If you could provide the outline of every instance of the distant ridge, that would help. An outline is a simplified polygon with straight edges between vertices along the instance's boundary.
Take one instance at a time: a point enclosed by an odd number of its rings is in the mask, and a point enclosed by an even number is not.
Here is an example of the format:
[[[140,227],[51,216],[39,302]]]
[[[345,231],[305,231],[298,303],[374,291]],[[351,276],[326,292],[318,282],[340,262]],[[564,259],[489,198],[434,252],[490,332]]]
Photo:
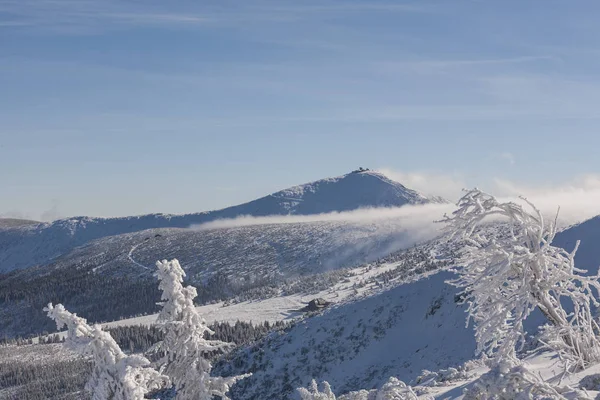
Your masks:
[[[361,208],[380,207],[397,207],[408,205],[444,202],[439,198],[429,198],[392,180],[380,173],[361,168],[345,175],[323,179],[285,189],[250,202],[214,211],[180,215],[159,214],[114,218],[76,217],[58,220],[50,223],[36,223],[0,225],[0,272],[46,264],[75,247],[83,245],[95,239],[154,228],[184,228],[218,219],[234,218],[239,216],[304,215],[349,211]]]
[[[0,218],[0,228],[8,228],[24,226],[29,225],[36,225],[42,223],[38,221],[24,219],[14,218]]]

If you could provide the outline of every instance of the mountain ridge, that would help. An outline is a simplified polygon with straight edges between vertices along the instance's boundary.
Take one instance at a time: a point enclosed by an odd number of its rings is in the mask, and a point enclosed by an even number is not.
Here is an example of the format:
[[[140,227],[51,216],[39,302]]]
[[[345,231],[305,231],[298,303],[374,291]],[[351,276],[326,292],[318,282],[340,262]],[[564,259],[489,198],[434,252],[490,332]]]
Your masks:
[[[345,175],[323,179],[282,190],[249,202],[218,210],[186,214],[149,214],[136,216],[109,218],[83,216],[57,220],[53,222],[5,228],[0,228],[0,272],[46,264],[72,249],[99,238],[157,228],[184,228],[220,219],[229,219],[241,216],[306,215],[350,211],[361,208],[376,207],[398,207],[411,204],[441,203],[437,197],[431,199],[388,178],[383,174],[368,170],[357,170]]]

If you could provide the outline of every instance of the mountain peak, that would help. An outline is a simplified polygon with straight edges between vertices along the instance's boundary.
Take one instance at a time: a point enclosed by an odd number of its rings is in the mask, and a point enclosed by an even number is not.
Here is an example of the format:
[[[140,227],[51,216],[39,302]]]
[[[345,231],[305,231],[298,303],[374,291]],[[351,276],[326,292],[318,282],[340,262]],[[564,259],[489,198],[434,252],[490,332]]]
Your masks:
[[[157,228],[184,228],[220,219],[228,219],[244,216],[305,215],[352,211],[361,208],[392,207],[441,202],[435,198],[429,198],[392,180],[378,172],[362,168],[344,175],[320,180],[291,187],[246,203],[214,211],[181,215],[153,214],[129,217],[105,218],[75,217],[37,225],[0,225],[0,271],[4,271],[46,263],[77,246],[82,245],[99,238]]]
[[[375,207],[397,207],[409,204],[423,204],[431,202],[427,197],[392,180],[378,172],[362,168],[341,176],[328,178],[296,186],[271,194],[271,198],[276,199],[280,206],[280,210],[275,214],[298,214],[302,215],[349,211],[360,208]]]

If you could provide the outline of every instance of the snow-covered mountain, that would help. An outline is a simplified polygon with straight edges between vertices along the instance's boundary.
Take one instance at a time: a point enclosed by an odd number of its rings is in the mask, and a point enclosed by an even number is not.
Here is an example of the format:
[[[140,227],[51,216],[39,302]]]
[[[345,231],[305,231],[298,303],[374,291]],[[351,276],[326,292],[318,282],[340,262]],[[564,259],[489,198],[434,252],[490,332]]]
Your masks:
[[[220,219],[233,218],[244,215],[255,216],[286,215],[304,215],[347,211],[367,207],[397,207],[409,204],[422,204],[432,202],[444,202],[439,198],[428,198],[413,190],[409,189],[377,172],[363,170],[350,173],[339,177],[324,179],[283,190],[247,203],[215,211],[181,215],[152,214],[148,215],[118,218],[105,218],[75,217],[42,224],[12,226],[0,225],[0,272],[4,272],[36,265],[43,265],[77,247],[99,238],[157,228],[187,228],[193,225]]]
[[[465,307],[457,303],[459,290],[445,283],[452,276],[449,272],[421,271],[418,254],[411,250],[412,256],[398,260],[352,269],[347,278],[330,289],[316,294],[334,302],[333,306],[321,313],[305,317],[286,330],[273,332],[266,339],[239,349],[219,362],[212,373],[216,375],[253,371],[253,375],[235,385],[230,396],[234,400],[257,399],[296,399],[295,387],[308,385],[311,379],[327,380],[338,395],[350,390],[380,388],[391,375],[411,385],[422,399],[461,399],[465,388],[471,388],[475,379],[488,370],[481,363],[473,361],[475,348],[474,332],[465,326]],[[292,311],[312,296],[293,295],[259,301],[251,301],[229,306],[221,303],[198,307],[198,311],[210,321],[277,321],[298,317],[300,313]],[[33,367],[27,363],[47,363],[53,370],[54,380],[71,382],[74,374],[78,380],[68,386],[73,390],[81,389],[88,374],[68,368],[74,355],[53,345],[29,346],[9,346],[3,349],[6,371],[10,371],[13,363],[26,370]],[[553,382],[563,378],[555,355],[537,351],[528,355],[524,361],[536,373]],[[575,388],[585,385],[587,389],[596,389],[599,367],[594,367],[565,378],[565,382]],[[153,324],[156,319],[155,315],[114,322],[104,325],[109,327]],[[9,386],[0,390],[0,398],[17,388]],[[570,399],[592,399],[598,393],[590,390],[589,397],[564,397]],[[79,392],[68,398],[85,399],[83,393]],[[414,273],[394,275],[394,271],[408,272],[412,268]],[[86,365],[77,364],[78,368],[85,369]]]
[[[344,278],[331,287],[314,293],[306,292],[257,301],[249,301],[231,305],[220,303],[198,307],[198,311],[210,322],[246,320],[255,322],[289,320],[303,316],[298,310],[310,299],[318,296],[332,302],[331,310],[322,315],[311,316],[302,320],[288,332],[278,332],[266,340],[236,354],[232,363],[223,363],[218,370],[232,371],[233,365],[238,369],[255,371],[255,379],[237,388],[235,399],[260,398],[293,399],[295,385],[308,383],[310,377],[331,379],[336,390],[377,387],[391,375],[417,376],[423,368],[435,369],[457,365],[473,357],[474,341],[472,332],[464,326],[465,317],[464,308],[455,303],[455,289],[445,284],[448,273],[427,275],[432,267],[425,255],[433,248],[425,245],[422,249],[411,249],[395,258],[348,270]],[[152,324],[157,319],[154,315],[123,320],[104,325],[110,327]],[[458,334],[463,340],[454,340]]]
[[[294,399],[294,387],[308,387],[311,379],[329,382],[335,393],[345,393],[363,388],[369,389],[381,387],[390,375],[412,385],[421,385],[429,379],[441,381],[433,387],[426,387],[428,398],[451,399],[462,398],[463,390],[471,384],[474,378],[486,370],[471,364],[466,370],[461,367],[464,362],[474,358],[475,344],[473,331],[465,326],[465,308],[458,303],[459,290],[446,283],[452,276],[448,271],[441,271],[424,275],[396,286],[386,287],[357,301],[344,303],[319,315],[301,321],[284,334],[277,333],[251,347],[239,349],[233,356],[219,364],[215,374],[234,375],[243,371],[253,372],[252,376],[234,386],[232,398],[238,400],[269,398]],[[581,240],[580,250],[577,254],[576,265],[596,274],[600,260],[600,250],[596,244],[600,238],[600,216],[566,229],[557,236],[554,244],[571,251],[577,240]],[[557,355],[537,350],[523,357],[536,373],[552,382],[558,382]],[[586,380],[598,379],[598,366],[589,371],[568,377],[573,388],[583,386],[597,390],[599,385],[587,385]],[[549,321],[536,309],[526,321],[525,328],[528,333],[535,334],[539,326]],[[594,398],[591,390],[588,397],[530,397],[538,399]],[[422,370],[437,371],[423,374]]]
[[[457,368],[466,361],[473,358],[475,347],[474,335],[471,328],[465,328],[465,309],[454,301],[457,290],[444,282],[452,276],[447,273],[437,273],[412,282],[404,284],[358,301],[342,305],[322,314],[301,321],[284,335],[276,333],[253,347],[241,349],[230,360],[219,365],[215,372],[218,375],[234,374],[239,371],[249,371],[254,374],[234,386],[232,399],[240,400],[273,398],[284,399],[294,399],[294,388],[308,386],[311,379],[328,381],[336,393],[381,387],[391,375],[410,383],[425,369],[434,371],[451,367]]]
[[[373,221],[322,221],[245,226],[204,230],[173,228],[153,229],[101,238],[67,252],[48,264],[14,271],[0,276],[0,311],[0,336],[25,335],[51,329],[52,325],[41,310],[48,302],[63,303],[74,311],[87,316],[90,321],[107,321],[144,313],[155,312],[158,293],[154,276],[155,262],[159,259],[178,258],[187,274],[187,281],[199,288],[199,300],[202,304],[218,300],[260,299],[325,287],[343,278],[335,271],[374,261],[433,237],[437,231],[407,229],[402,218]]]
[[[300,292],[290,295],[280,292],[269,298],[241,302],[233,305],[224,302],[198,307],[209,321],[262,320],[288,320],[302,315],[297,311],[309,298],[322,297],[335,303],[328,310],[302,319],[287,330],[273,333],[263,341],[237,351],[219,363],[214,371],[214,375],[253,372],[252,376],[240,382],[233,388],[232,400],[273,398],[295,399],[295,388],[309,385],[310,379],[327,380],[336,393],[381,387],[392,375],[439,399],[460,399],[464,389],[486,370],[480,363],[468,363],[474,358],[475,342],[473,329],[465,327],[466,315],[464,306],[457,303],[459,290],[445,283],[452,275],[445,271],[437,272],[429,257],[442,258],[446,251],[435,242],[414,248],[389,258],[344,271],[345,275],[329,286],[325,285],[315,292],[305,285]],[[127,278],[148,276],[155,252],[169,249],[166,257],[181,256],[190,275],[205,277],[208,272],[187,248],[209,248],[220,241],[225,248],[214,248],[216,254],[238,253],[222,261],[215,269],[234,274],[248,270],[255,276],[277,272],[294,273],[306,269],[313,272],[319,270],[310,254],[329,255],[325,249],[339,247],[338,238],[350,249],[359,243],[373,243],[361,250],[367,256],[374,251],[387,229],[367,226],[362,230],[345,222],[268,225],[197,231],[178,229],[157,229],[100,239],[76,250],[46,267],[36,269],[42,279],[47,281],[50,271],[64,272],[78,269],[87,276]],[[555,241],[570,250],[576,238],[593,245],[581,255],[596,258],[593,243],[598,231],[590,220],[566,230]],[[525,361],[546,379],[556,381],[562,372],[554,354],[532,352]],[[145,316],[108,324],[114,326],[152,323],[157,316]],[[597,368],[569,378],[575,388],[584,377],[599,372]],[[533,329],[546,320],[529,321]],[[98,286],[91,285],[90,293],[104,290]],[[32,270],[14,271],[15,277]],[[97,259],[88,259],[91,253],[98,254]],[[80,301],[87,295],[79,294],[75,300]],[[88,316],[88,310],[82,310],[81,315]],[[256,253],[255,260],[246,259]],[[106,308],[104,299],[99,305]],[[351,258],[361,258],[354,253]],[[325,275],[315,275],[322,280]],[[0,310],[0,320],[5,320]],[[461,367],[467,361],[468,367]]]

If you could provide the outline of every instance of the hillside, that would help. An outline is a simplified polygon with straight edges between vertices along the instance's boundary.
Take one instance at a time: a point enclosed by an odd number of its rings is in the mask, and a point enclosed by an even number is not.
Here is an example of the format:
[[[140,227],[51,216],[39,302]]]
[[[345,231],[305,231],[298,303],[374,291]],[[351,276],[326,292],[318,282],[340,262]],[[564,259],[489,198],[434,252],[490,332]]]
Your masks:
[[[307,386],[311,378],[327,379],[338,394],[354,389],[379,388],[391,375],[406,382],[420,395],[418,399],[460,399],[465,388],[471,387],[475,379],[488,370],[480,362],[474,361],[475,342],[472,329],[465,327],[465,307],[456,303],[457,290],[444,282],[452,276],[445,272],[419,273],[411,278],[387,274],[408,265],[417,266],[419,262],[405,260],[401,262],[384,263],[372,268],[355,269],[348,283],[336,285],[334,291],[322,294],[336,303],[325,312],[305,317],[289,328],[273,332],[265,339],[237,350],[217,363],[214,374],[254,371],[254,375],[233,387],[232,400],[275,398],[284,400],[297,398],[294,389],[300,385]],[[4,380],[0,385],[0,396],[13,393],[39,393],[39,388],[70,395],[65,398],[88,399],[82,390],[90,366],[57,344],[27,346],[2,347]],[[290,313],[288,308],[297,306],[300,296],[243,303],[233,306],[214,305],[197,308],[209,321],[264,320],[273,321],[298,317],[298,313]],[[594,382],[600,369],[596,367],[562,378],[555,355],[547,352],[533,351],[524,356],[527,365],[550,382],[561,380],[572,387],[596,388]],[[156,315],[106,324],[111,327],[153,323]],[[35,380],[24,385],[16,385],[18,374],[35,369]],[[353,283],[365,280],[368,284],[358,289],[358,295],[351,295]],[[567,396],[566,399],[591,399],[599,393],[589,390],[588,397]],[[48,374],[62,385],[49,385]],[[382,281],[383,274],[391,278]]]
[[[420,250],[413,249],[386,260],[347,270],[343,279],[327,288],[315,291],[308,287],[303,292],[257,301],[248,301],[230,305],[220,303],[197,307],[207,322],[225,321],[233,324],[238,320],[258,322],[267,321],[272,322],[300,318],[304,315],[299,310],[311,299],[319,296],[332,302],[332,311],[324,315],[335,314],[334,322],[339,325],[341,316],[348,312],[355,313],[360,310],[359,318],[351,324],[350,334],[356,324],[361,325],[360,319],[364,317],[368,327],[385,330],[387,325],[393,323],[396,330],[398,322],[414,312],[409,310],[421,303],[426,307],[430,303],[429,297],[433,296],[437,299],[447,296],[439,290],[445,284],[439,279],[432,288],[429,283],[413,288],[412,283],[401,286],[409,289],[397,299],[398,291],[393,288],[411,277],[416,277],[436,267],[423,255],[432,248],[428,247]],[[153,324],[157,315],[140,317],[103,324],[105,328]],[[24,359],[14,354],[35,356],[37,350],[40,359],[46,357],[44,352],[48,345],[18,347],[7,351],[11,356]],[[381,332],[371,339],[367,337],[361,338],[351,334],[348,344],[345,337],[331,339],[345,349],[356,345],[356,341],[373,343],[379,340]],[[307,316],[298,326],[321,320],[320,316],[313,317]],[[67,363],[68,356],[55,355],[50,361]],[[59,380],[69,380],[62,371],[55,376]],[[412,297],[415,291],[421,293],[414,302],[404,295]],[[288,333],[295,338],[297,330],[294,328]],[[320,338],[324,340],[328,334],[322,330]],[[458,309],[459,319],[464,316],[462,309]],[[279,396],[273,397],[268,396],[263,398],[288,398]],[[88,316],[87,312],[81,312],[82,316]],[[319,342],[318,351],[323,350]],[[326,321],[324,329],[329,329]],[[463,319],[460,327],[464,329]],[[0,398],[2,393],[2,388],[0,384]],[[314,368],[314,364],[305,367]],[[432,336],[438,331],[431,331]],[[391,310],[383,310],[389,306]],[[420,340],[428,340],[425,336]]]
[[[247,203],[215,211],[181,215],[154,214],[119,218],[103,218],[77,217],[40,224],[10,227],[0,227],[0,273],[37,265],[44,265],[75,248],[100,238],[158,228],[184,228],[219,219],[235,218],[239,216],[304,215],[347,211],[365,207],[397,207],[409,204],[422,204],[430,202],[442,202],[439,198],[430,199],[376,172],[365,171],[350,173],[339,177],[324,179],[283,190]]]
[[[209,322],[243,320],[256,322],[301,319],[289,328],[270,334],[266,339],[238,349],[217,364],[214,373],[224,375],[251,372],[255,374],[233,387],[232,400],[275,398],[295,399],[295,387],[307,386],[312,378],[329,382],[336,393],[381,387],[391,375],[410,384],[428,399],[461,398],[463,389],[487,369],[473,360],[475,347],[473,329],[465,327],[466,315],[464,306],[457,303],[458,290],[445,282],[453,275],[445,271],[435,271],[445,264],[435,265],[434,259],[443,260],[447,250],[434,241],[355,268],[338,270],[343,273],[322,287],[315,283],[334,277],[326,272],[302,277],[300,291],[288,293],[285,285],[267,297],[233,303],[219,302],[197,308]],[[228,254],[239,250],[239,260],[225,260],[217,269],[233,274],[252,269],[252,275],[260,275],[269,259],[264,250],[253,250],[258,256],[250,266],[242,255],[251,253],[241,243],[256,247],[267,242],[279,251],[287,248],[289,259],[304,260],[305,264],[281,264],[270,272],[295,274],[302,270],[317,272],[310,265],[308,254],[329,254],[323,249],[339,246],[338,239],[350,247],[372,240],[372,246],[362,248],[367,255],[375,249],[386,229],[372,226],[348,226],[348,222],[322,222],[317,225],[313,223],[256,226],[196,231],[196,236],[186,237],[190,230],[180,229],[152,230],[102,239],[76,250],[83,261],[88,250],[101,255],[82,268],[91,276],[124,278],[148,274],[152,255],[160,246],[161,241],[184,244],[177,250],[182,252],[181,260],[191,257],[185,264],[190,276],[204,281],[212,273],[193,263],[194,255],[183,250],[193,243],[200,248],[231,238],[230,248],[215,248],[216,254]],[[555,355],[538,351],[522,354],[528,365],[547,380],[557,382],[561,374]],[[334,304],[323,312],[302,317],[298,309],[310,299],[321,296]],[[584,235],[579,224],[561,233],[557,240],[566,245],[570,237],[576,236],[585,242],[594,237],[594,228]],[[106,324],[108,327],[152,324],[157,316],[150,315]],[[585,377],[598,372],[596,367],[568,378],[568,383],[577,389]],[[535,313],[527,324],[532,333],[545,320]],[[51,270],[64,271],[70,269],[57,263],[38,269],[41,276]],[[113,307],[105,298],[97,302],[105,308]],[[91,284],[95,291],[104,292],[103,288]],[[80,311],[80,315],[88,316],[89,309]],[[177,256],[174,248],[167,257]],[[240,269],[226,266],[238,263]],[[18,275],[32,270],[14,271]],[[109,258],[115,263],[103,265]],[[78,297],[79,301],[92,292]],[[263,270],[269,276],[269,267]]]
[[[63,303],[74,311],[87,316],[90,321],[108,321],[145,313],[155,312],[158,292],[153,274],[157,259],[178,258],[186,271],[189,282],[200,288],[198,301],[202,304],[222,300],[254,300],[328,287],[343,278],[343,269],[374,261],[433,237],[435,231],[427,230],[421,231],[405,228],[403,219],[390,219],[370,222],[329,221],[259,225],[203,230],[166,228],[141,231],[98,239],[62,255],[48,265],[23,269],[0,275],[0,317],[4,322],[0,328],[0,337],[38,333],[52,328],[51,322],[44,316],[42,309],[49,301]]]
[[[577,240],[580,240],[580,245],[575,257],[576,264],[579,268],[587,270],[589,274],[596,275],[600,266],[600,249],[597,244],[600,243],[600,216],[597,216],[572,226],[557,234],[554,243],[558,246],[563,248],[570,252],[574,249]]]
[[[286,335],[275,334],[253,347],[242,349],[233,356],[230,362],[221,363],[215,372],[219,374],[234,374],[240,371],[251,371],[254,375],[235,385],[232,398],[237,400],[273,398],[293,399],[295,387],[307,386],[312,378],[319,381],[327,380],[337,393],[380,387],[391,375],[408,382],[418,377],[423,369],[434,370],[451,367],[457,367],[474,356],[475,342],[472,330],[465,327],[465,309],[454,302],[456,290],[444,282],[451,276],[446,273],[438,273],[410,283],[404,284],[365,299],[344,305],[298,323]]]

